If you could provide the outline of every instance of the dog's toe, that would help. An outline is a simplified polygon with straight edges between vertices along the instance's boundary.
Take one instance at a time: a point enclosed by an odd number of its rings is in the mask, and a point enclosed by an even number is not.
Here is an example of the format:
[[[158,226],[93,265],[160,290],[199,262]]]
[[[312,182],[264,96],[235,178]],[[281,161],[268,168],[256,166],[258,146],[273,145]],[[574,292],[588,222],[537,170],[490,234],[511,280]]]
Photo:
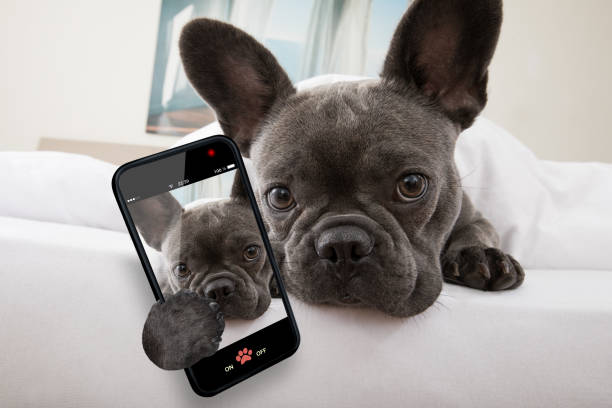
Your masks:
[[[482,290],[496,291],[516,288],[524,281],[524,272],[521,266],[515,259],[496,248],[486,248],[474,246],[464,248],[454,253],[447,254],[443,257],[442,268],[443,274],[446,281]]]
[[[210,309],[213,311],[218,311],[220,308],[219,304],[217,302],[213,301],[212,300],[209,304]]]

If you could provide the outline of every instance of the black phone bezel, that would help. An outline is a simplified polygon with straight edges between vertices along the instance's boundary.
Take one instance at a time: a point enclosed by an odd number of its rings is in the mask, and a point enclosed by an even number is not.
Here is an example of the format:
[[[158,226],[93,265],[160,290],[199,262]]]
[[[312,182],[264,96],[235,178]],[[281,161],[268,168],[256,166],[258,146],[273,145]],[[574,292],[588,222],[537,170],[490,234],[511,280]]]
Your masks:
[[[291,307],[288,298],[270,242],[249,180],[247,172],[238,148],[232,140],[222,135],[216,135],[173,148],[126,163],[119,167],[115,172],[112,179],[112,189],[121,213],[156,300],[163,302],[163,295],[160,288],[137,231],[120,188],[119,181],[123,173],[128,170],[137,167],[184,152],[211,144],[221,142],[230,147],[237,168],[240,172],[243,185],[246,191],[275,277],[277,281],[283,304],[286,310],[292,337],[294,340],[293,344],[288,344],[286,349],[263,363],[242,374],[238,374],[217,388],[208,389],[202,386],[191,367],[185,370],[189,383],[196,394],[205,397],[213,396],[241,382],[289,357],[297,351],[300,343],[300,336],[296,321]],[[268,330],[272,325],[261,330],[261,332]]]

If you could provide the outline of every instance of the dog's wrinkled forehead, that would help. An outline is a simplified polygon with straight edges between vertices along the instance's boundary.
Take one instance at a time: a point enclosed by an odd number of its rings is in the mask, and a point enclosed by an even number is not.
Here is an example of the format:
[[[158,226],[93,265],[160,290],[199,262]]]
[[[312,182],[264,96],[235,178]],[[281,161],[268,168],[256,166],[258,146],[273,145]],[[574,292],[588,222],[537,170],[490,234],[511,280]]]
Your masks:
[[[180,257],[204,257],[212,262],[217,258],[227,257],[234,253],[241,257],[243,246],[247,243],[255,243],[259,240],[259,236],[256,223],[250,209],[242,204],[230,199],[224,199],[187,208],[166,242],[173,247],[167,249],[172,255]]]
[[[334,169],[336,178],[349,178],[361,169],[386,170],[381,164],[412,166],[416,168],[431,168],[434,172],[438,166],[445,166],[451,161],[458,129],[443,115],[421,103],[421,96],[397,92],[376,79],[350,82],[340,82],[299,92],[288,99],[266,123],[253,147],[253,157],[262,158],[255,163],[261,176],[266,179],[288,173],[298,178],[320,176],[322,182],[329,180],[329,170],[324,174],[320,174],[319,169]]]

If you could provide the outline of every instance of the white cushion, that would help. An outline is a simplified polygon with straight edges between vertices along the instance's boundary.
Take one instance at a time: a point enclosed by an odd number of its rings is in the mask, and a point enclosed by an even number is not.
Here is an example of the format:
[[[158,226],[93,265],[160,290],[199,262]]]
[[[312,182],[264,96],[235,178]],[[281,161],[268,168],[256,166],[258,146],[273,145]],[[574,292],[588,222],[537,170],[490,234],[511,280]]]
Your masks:
[[[0,216],[6,216],[87,226],[120,231],[127,231],[113,195],[111,185],[112,175],[118,166],[83,155],[49,151],[27,152],[6,152],[0,152],[0,182],[3,192],[0,202]]]
[[[456,152],[456,160],[462,179],[462,184],[478,209],[494,224],[502,239],[502,248],[516,257],[526,268],[583,269],[612,269],[612,259],[604,248],[612,248],[612,165],[600,163],[577,163],[539,160],[530,150],[505,130],[483,118],[479,118],[474,125],[459,137]]]

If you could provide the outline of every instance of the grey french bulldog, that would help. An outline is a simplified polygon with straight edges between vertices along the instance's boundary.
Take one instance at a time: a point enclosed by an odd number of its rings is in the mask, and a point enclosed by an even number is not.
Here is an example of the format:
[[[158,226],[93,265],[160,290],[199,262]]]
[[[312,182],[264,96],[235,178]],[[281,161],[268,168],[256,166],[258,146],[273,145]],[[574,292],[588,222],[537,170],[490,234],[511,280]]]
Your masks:
[[[236,172],[230,198],[206,203],[199,203],[183,208],[170,193],[165,193],[130,204],[130,213],[138,230],[148,245],[162,253],[163,262],[159,281],[165,302],[153,304],[145,323],[142,336],[143,347],[150,360],[160,367],[166,369],[179,369],[189,367],[204,357],[211,355],[218,349],[227,318],[255,319],[266,311],[271,301],[271,290],[275,290],[273,275],[248,198]]]
[[[393,316],[409,317],[427,309],[439,296],[443,280],[483,290],[503,290],[517,288],[524,279],[524,271],[515,259],[499,250],[499,237],[491,224],[476,210],[463,189],[453,158],[456,140],[485,106],[488,69],[498,38],[502,19],[502,3],[497,0],[415,0],[402,18],[394,34],[379,79],[338,83],[297,92],[272,54],[252,37],[231,25],[208,19],[196,19],[185,25],[179,43],[184,68],[193,86],[215,111],[223,130],[254,163],[258,200],[272,240],[282,243],[281,271],[288,291],[306,302],[375,308]]]

